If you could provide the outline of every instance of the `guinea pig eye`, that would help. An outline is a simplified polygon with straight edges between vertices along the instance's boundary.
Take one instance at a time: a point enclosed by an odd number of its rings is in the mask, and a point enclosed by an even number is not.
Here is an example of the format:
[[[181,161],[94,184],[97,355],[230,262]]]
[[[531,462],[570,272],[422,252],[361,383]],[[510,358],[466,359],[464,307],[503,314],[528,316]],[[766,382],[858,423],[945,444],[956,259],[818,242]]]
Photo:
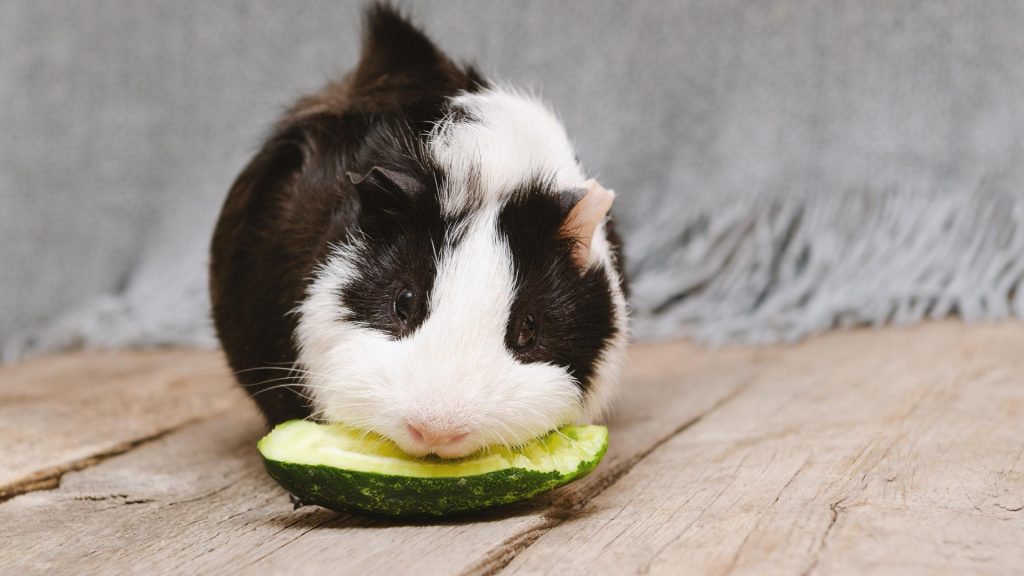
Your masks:
[[[394,302],[394,313],[403,323],[408,321],[414,298],[414,294],[411,289],[405,288],[399,292]]]
[[[536,336],[536,323],[532,315],[526,315],[520,322],[515,346],[518,349],[523,349],[529,347],[534,343]]]

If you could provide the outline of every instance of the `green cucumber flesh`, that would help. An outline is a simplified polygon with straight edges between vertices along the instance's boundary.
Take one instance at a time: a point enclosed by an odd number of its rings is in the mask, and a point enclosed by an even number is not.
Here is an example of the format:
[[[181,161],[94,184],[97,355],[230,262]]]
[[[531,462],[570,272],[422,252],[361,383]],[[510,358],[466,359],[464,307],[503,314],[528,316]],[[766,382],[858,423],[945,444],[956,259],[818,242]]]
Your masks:
[[[576,480],[593,470],[607,449],[607,429],[602,426],[568,426],[514,449],[494,445],[461,459],[414,458],[404,453],[392,442],[382,437],[353,430],[337,424],[318,424],[310,421],[294,420],[279,425],[258,443],[268,473],[284,487],[305,502],[341,511],[354,511],[391,516],[445,516],[470,512],[524,500]]]

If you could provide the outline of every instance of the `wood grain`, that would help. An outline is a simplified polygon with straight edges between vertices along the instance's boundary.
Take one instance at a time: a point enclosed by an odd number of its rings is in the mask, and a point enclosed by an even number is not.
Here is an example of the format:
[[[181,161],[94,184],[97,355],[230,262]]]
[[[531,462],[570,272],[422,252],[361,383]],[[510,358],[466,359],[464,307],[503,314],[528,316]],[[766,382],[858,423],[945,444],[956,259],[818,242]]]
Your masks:
[[[517,574],[743,573],[750,574],[1011,574],[1024,570],[1024,331],[1020,325],[965,328],[954,323],[828,336],[789,350],[774,350],[744,394],[657,449],[610,488],[514,558],[505,571]]]
[[[11,528],[0,532],[0,565],[24,573],[61,571],[121,573],[139,566],[157,566],[165,572],[190,573],[213,571],[311,573],[342,567],[349,573],[398,573],[415,568],[418,573],[480,572],[503,564],[513,554],[617,478],[653,447],[737,394],[751,377],[751,365],[730,368],[705,360],[704,353],[692,346],[678,344],[640,347],[633,352],[634,363],[625,380],[627,389],[613,425],[613,439],[606,459],[591,477],[538,501],[467,520],[405,525],[305,508],[294,512],[285,494],[262,471],[254,446],[264,428],[253,406],[244,405],[219,418],[198,422],[85,470],[66,474],[59,489],[22,495],[0,505],[0,525]]]
[[[92,460],[87,468],[65,473],[58,488],[25,493],[0,504],[0,572],[22,574],[159,573],[336,573],[691,573],[809,574],[914,573],[997,574],[1019,572],[1024,563],[1024,351],[1024,324],[967,327],[950,321],[912,328],[832,334],[797,346],[707,350],[682,342],[635,346],[612,427],[609,455],[592,476],[537,501],[475,517],[444,522],[404,523],[339,514],[311,507],[293,510],[284,492],[263,473],[253,445],[265,429],[256,410],[235,388],[217,354],[187,352],[160,358],[125,352],[91,364],[93,356],[48,358],[16,380],[3,379],[0,394],[26,402],[21,409],[0,404],[0,418],[18,417],[25,426],[33,409],[41,423],[32,428],[44,444],[6,443],[4,455],[28,470],[56,469],[123,444],[123,454]],[[55,394],[79,373],[100,375],[89,380],[131,389],[122,393],[133,401],[98,401],[87,393]],[[83,426],[100,426],[134,410],[136,424],[76,438]],[[201,400],[199,407],[175,395],[183,390]],[[120,376],[112,366],[135,366]],[[56,438],[44,439],[43,430],[57,430]],[[0,433],[14,430],[5,418]]]
[[[186,423],[214,415],[246,402],[244,395],[232,381],[220,353],[180,350],[114,353],[80,353],[40,358],[19,365],[0,367],[0,500],[28,490],[54,486],[62,473],[87,466],[102,458],[125,451],[141,442],[157,437]]]

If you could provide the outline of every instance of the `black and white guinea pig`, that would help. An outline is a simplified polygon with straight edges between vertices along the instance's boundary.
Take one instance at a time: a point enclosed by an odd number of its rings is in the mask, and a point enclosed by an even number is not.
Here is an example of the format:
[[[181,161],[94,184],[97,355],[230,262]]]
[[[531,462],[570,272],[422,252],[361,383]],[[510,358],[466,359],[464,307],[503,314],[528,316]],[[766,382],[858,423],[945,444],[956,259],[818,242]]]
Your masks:
[[[347,424],[387,436],[412,455],[462,456],[491,443],[519,444],[563,424],[599,418],[612,399],[627,346],[627,306],[619,245],[609,214],[614,194],[585,175],[560,120],[538,99],[485,80],[473,67],[456,65],[392,8],[375,4],[367,10],[361,58],[356,69],[343,79],[296,102],[231,187],[212,241],[211,294],[216,328],[230,364],[271,423],[302,417]]]

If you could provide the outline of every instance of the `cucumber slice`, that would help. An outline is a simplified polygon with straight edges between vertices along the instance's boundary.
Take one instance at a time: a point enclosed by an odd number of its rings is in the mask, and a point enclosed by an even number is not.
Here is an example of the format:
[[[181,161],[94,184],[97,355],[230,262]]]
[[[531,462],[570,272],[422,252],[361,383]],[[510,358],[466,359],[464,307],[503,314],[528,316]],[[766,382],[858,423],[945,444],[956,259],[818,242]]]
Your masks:
[[[267,472],[286,489],[306,502],[341,511],[356,511],[391,516],[444,516],[479,510],[527,499],[580,478],[595,468],[607,449],[607,429],[602,426],[569,426],[530,442],[514,450],[503,447],[488,447],[466,458],[451,460],[409,457],[392,442],[382,437],[353,430],[340,425],[324,425],[302,420],[293,420],[279,425],[258,443]]]

